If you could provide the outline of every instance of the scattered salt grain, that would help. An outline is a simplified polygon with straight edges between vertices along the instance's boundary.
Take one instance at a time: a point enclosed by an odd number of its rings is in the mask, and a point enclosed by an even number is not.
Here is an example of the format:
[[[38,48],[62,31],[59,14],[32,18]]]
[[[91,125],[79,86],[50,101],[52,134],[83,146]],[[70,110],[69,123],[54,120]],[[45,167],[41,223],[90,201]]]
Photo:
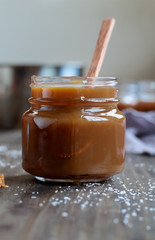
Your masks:
[[[67,217],[68,215],[68,213],[66,212],[62,212],[62,214],[60,214],[64,217]]]
[[[134,210],[132,213],[133,218],[134,217],[138,216],[137,215],[137,214]]]
[[[36,196],[31,196],[32,199],[36,199],[38,197]]]
[[[137,219],[139,219],[139,221],[143,221],[144,218],[141,216]]]
[[[139,216],[146,210],[146,212],[152,214],[155,209],[153,204],[155,200],[153,192],[155,188],[155,184],[151,178],[146,181],[140,181],[140,179],[134,179],[134,181],[126,175],[125,178],[127,185],[121,177],[117,176],[113,177],[111,180],[104,183],[91,183],[85,184],[81,187],[69,185],[70,186],[57,186],[54,192],[55,193],[49,200],[50,205],[54,207],[58,207],[62,205],[68,207],[71,205],[78,205],[80,211],[90,211],[88,209],[103,205],[103,214],[106,216],[107,212],[104,208],[104,203],[110,201],[114,207],[114,210],[117,207],[121,209],[120,212],[120,216],[122,220],[124,225],[129,228],[133,228],[133,221],[135,221],[135,217],[139,222],[139,224],[145,223],[144,228],[148,231],[152,229],[152,226],[146,226],[143,216]],[[0,166],[2,169],[8,167],[10,168],[10,172],[16,167],[22,163],[20,161],[21,157],[21,149],[16,149],[12,150],[6,145],[0,145]],[[15,192],[13,196],[20,196],[20,193],[23,194],[27,192],[26,190],[17,186],[19,193]],[[33,199],[39,198],[39,192],[33,191],[29,197]],[[115,212],[112,220],[114,224],[118,224],[119,220],[116,216],[116,212]],[[145,163],[136,163],[135,166],[137,168],[145,167]],[[152,165],[147,169],[151,174],[155,172]],[[42,208],[47,201],[47,200],[44,200],[38,204]],[[65,212],[61,212],[63,217],[67,217],[69,213]],[[20,204],[24,202],[18,198],[16,199]],[[6,153],[10,162],[6,162]],[[151,220],[155,220],[155,216],[151,216]],[[18,157],[19,161],[15,161]],[[141,176],[141,180],[145,177]],[[128,159],[129,162],[133,160]],[[114,183],[117,181],[116,186]]]
[[[113,218],[113,223],[117,224],[118,222],[119,224],[119,219],[115,218],[114,220]]]
[[[150,226],[146,226],[146,230],[148,231],[152,229],[151,228]]]

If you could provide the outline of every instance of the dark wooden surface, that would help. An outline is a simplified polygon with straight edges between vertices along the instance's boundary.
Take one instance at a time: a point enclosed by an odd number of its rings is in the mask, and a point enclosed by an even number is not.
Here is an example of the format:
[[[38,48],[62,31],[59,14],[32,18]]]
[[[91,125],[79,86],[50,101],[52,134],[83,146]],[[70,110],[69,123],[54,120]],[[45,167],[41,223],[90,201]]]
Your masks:
[[[7,188],[0,188],[0,240],[104,240],[113,240],[155,240],[155,234],[155,157],[143,156],[127,155],[126,160],[126,166],[124,171],[106,182],[99,184],[86,184],[79,186],[41,183],[23,171],[21,167],[21,145],[20,132],[12,132],[8,133],[0,133],[0,173],[5,173]]]

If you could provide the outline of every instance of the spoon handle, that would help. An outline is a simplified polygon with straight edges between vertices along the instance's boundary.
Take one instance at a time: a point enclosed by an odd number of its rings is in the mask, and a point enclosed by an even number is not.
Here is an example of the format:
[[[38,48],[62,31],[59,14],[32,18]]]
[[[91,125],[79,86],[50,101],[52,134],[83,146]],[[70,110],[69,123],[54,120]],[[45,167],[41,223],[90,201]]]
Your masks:
[[[115,19],[114,18],[111,18],[103,20],[100,31],[96,45],[96,47],[94,53],[89,70],[87,76],[88,77],[97,77],[101,68],[102,64],[110,38],[115,23]]]

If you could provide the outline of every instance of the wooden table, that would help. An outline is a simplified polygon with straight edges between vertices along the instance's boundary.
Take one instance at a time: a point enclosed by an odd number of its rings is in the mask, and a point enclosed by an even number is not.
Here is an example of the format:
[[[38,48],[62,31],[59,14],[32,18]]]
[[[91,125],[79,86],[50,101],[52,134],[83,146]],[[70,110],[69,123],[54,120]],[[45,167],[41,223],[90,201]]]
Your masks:
[[[0,240],[104,240],[118,240],[155,240],[155,178],[155,157],[143,156],[127,155],[125,169],[122,173],[103,183],[78,185],[65,185],[41,183],[23,171],[21,167],[21,143],[20,131],[14,132],[0,133],[0,172],[5,174],[6,180],[7,188],[0,188]]]

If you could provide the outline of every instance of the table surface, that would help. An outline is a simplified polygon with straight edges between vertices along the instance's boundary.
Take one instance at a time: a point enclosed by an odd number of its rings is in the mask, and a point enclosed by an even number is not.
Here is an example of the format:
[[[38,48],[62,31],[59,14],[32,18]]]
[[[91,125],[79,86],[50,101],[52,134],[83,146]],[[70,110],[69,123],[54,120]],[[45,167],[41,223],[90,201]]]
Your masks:
[[[113,240],[111,239],[120,240],[155,240],[155,178],[155,157],[130,155],[126,155],[126,165],[125,169],[122,173],[103,183],[92,183],[80,185],[56,184],[42,183],[34,179],[33,177],[22,170],[21,165],[21,140],[20,131],[13,131],[15,132],[0,133],[0,173],[4,174],[8,188],[0,188],[0,240],[80,240]]]

